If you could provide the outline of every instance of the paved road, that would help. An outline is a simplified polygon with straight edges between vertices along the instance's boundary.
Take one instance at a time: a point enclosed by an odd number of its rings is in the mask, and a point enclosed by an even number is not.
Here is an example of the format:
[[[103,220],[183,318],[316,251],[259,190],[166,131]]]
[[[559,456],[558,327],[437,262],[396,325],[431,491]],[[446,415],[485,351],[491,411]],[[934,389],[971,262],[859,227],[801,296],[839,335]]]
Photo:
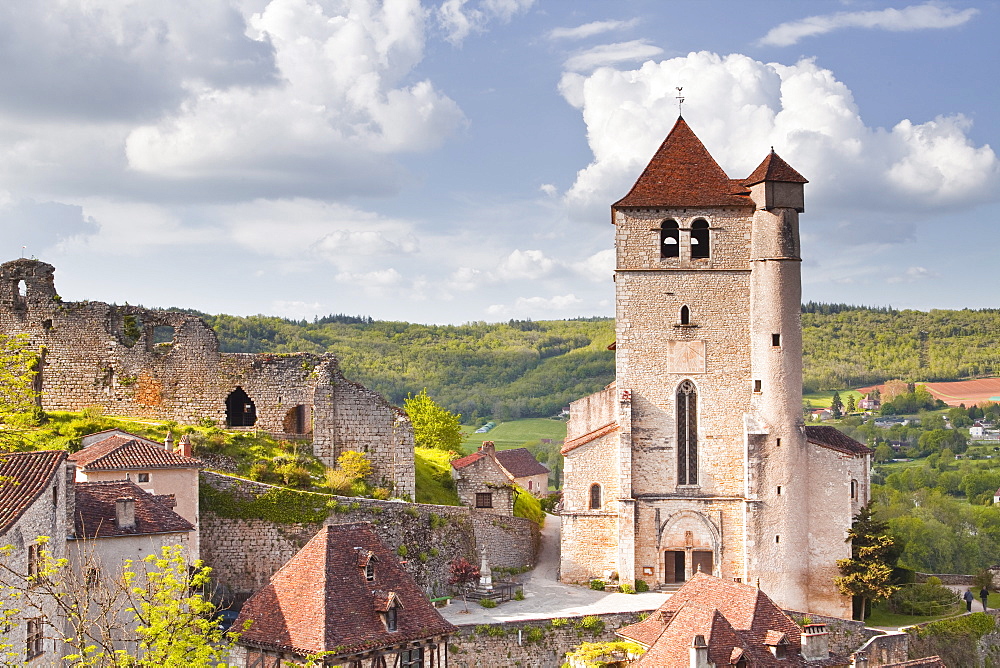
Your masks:
[[[490,623],[616,612],[643,611],[657,609],[670,595],[650,592],[635,595],[599,592],[580,586],[558,583],[560,534],[560,517],[547,514],[542,534],[542,544],[537,566],[523,577],[525,600],[506,602],[493,609],[485,609],[476,602],[470,602],[467,614],[460,598],[441,610],[446,619],[456,625]]]

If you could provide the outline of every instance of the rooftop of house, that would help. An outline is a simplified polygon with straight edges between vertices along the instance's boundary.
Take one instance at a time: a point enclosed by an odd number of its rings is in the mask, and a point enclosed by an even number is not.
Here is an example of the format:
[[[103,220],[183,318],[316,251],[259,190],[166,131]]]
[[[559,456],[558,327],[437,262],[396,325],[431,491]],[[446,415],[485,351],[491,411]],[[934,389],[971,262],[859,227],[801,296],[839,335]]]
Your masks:
[[[457,629],[440,615],[393,554],[378,538],[368,522],[325,526],[256,593],[245,604],[234,626],[239,629],[248,619],[253,622],[240,638],[241,644],[304,655],[327,651],[343,655],[454,633]],[[388,630],[385,612],[390,608],[396,608],[396,631]],[[373,565],[372,580],[368,579],[366,570]]]
[[[75,528],[77,538],[106,538],[152,534],[188,532],[194,530],[194,526],[172,510],[164,498],[146,492],[130,481],[107,481],[103,482],[78,482],[75,486]],[[116,520],[117,514],[116,501],[125,498],[134,499],[134,527],[122,528]]]
[[[11,453],[0,455],[0,536],[14,525],[49,485],[52,478],[60,469],[60,465],[66,457],[66,451],[41,451],[18,453]]]
[[[844,453],[859,456],[872,454],[873,450],[844,434],[832,426],[805,426],[806,438],[809,443]]]
[[[488,456],[488,455],[481,450],[466,456],[452,460],[451,464],[452,468],[459,470],[471,465]]]
[[[842,657],[832,656],[828,659],[807,662],[800,654],[801,630],[765,593],[752,586],[698,573],[644,621],[617,630],[618,635],[635,641],[649,648],[636,665],[641,666],[689,666],[689,651],[698,635],[708,647],[708,659],[716,665],[733,665],[740,658],[745,658],[750,665],[825,666],[844,666],[847,661]],[[784,645],[788,657],[778,663],[769,646]]]
[[[537,461],[534,455],[527,448],[517,448],[507,450],[497,451],[495,455],[498,462],[513,478],[519,478],[538,475],[549,475],[549,469]]]
[[[102,471],[198,468],[202,466],[201,460],[167,451],[164,447],[137,437],[111,435],[73,454],[68,458],[84,471]]]

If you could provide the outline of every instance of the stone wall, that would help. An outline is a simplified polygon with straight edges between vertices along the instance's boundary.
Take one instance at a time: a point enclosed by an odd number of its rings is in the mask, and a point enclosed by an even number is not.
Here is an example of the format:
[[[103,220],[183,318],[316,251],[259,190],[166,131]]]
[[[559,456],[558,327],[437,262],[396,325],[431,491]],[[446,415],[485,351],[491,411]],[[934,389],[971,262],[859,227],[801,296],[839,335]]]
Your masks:
[[[883,635],[882,631],[866,627],[864,622],[790,610],[784,610],[784,612],[800,623],[804,618],[808,618],[811,623],[825,624],[827,629],[829,648],[832,652],[849,655],[867,642],[873,637]]]
[[[216,334],[199,318],[189,314],[91,302],[63,302],[54,290],[54,266],[36,260],[22,259],[0,264],[0,334],[26,334],[41,363],[36,382],[45,410],[79,410],[97,405],[107,414],[176,421],[186,425],[208,420],[221,425],[260,429],[277,435],[313,439],[317,456],[331,467],[344,449],[366,452],[378,477],[392,484],[397,493],[414,495],[413,434],[407,415],[377,394],[344,378],[333,355],[220,353]],[[159,337],[171,340],[156,344]]]
[[[404,567],[431,597],[449,594],[449,563],[460,555],[478,565],[483,546],[492,567],[515,567],[533,565],[538,533],[537,525],[523,518],[486,516],[464,507],[418,504],[335,496],[317,495],[337,502],[337,507],[323,522],[311,523],[278,522],[264,519],[222,517],[203,508],[201,523],[202,559],[210,566],[221,597],[242,600],[258,589],[324,525],[363,521],[371,522],[380,539],[399,555]],[[247,499],[259,497],[278,487],[212,472],[202,472],[202,484]]]
[[[928,578],[933,577],[940,579],[942,584],[969,587],[973,586],[975,575],[953,574],[932,574],[916,572],[914,580],[918,583],[923,583],[927,582]],[[978,592],[974,592],[978,596]],[[996,577],[994,581],[996,584]]]
[[[523,668],[558,668],[563,665],[565,653],[584,642],[598,642],[620,640],[614,633],[616,629],[639,621],[640,611],[627,613],[613,613],[594,615],[603,622],[603,629],[596,634],[585,628],[581,628],[584,617],[570,617],[557,620],[547,619],[484,625],[464,625],[459,627],[459,632],[450,638],[448,664],[453,668],[494,668],[498,666],[519,666]],[[532,636],[529,640],[529,631],[533,630]]]

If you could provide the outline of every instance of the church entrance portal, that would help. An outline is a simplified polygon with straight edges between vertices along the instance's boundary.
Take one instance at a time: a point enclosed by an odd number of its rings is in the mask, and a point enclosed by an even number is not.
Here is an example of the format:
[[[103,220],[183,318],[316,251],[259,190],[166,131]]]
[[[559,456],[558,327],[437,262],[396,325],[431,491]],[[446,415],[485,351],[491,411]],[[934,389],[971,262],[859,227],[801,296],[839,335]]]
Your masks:
[[[250,427],[255,425],[257,419],[255,406],[252,400],[241,387],[237,387],[234,391],[230,393],[226,400],[227,427]]]
[[[681,583],[686,581],[686,555],[684,551],[680,550],[673,551],[669,550],[664,552],[664,583]]]

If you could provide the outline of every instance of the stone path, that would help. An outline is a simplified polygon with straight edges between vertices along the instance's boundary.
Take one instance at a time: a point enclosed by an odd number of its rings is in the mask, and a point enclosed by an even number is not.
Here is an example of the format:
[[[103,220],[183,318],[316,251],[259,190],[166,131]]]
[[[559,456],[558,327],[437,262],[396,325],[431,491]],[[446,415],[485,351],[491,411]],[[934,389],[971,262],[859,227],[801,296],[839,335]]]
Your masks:
[[[538,561],[534,569],[523,577],[525,600],[506,602],[492,609],[483,608],[478,602],[470,601],[467,614],[461,598],[453,599],[452,604],[439,610],[447,620],[457,625],[492,623],[605,613],[655,610],[668,598],[670,594],[649,592],[641,594],[627,594],[598,592],[585,587],[563,584],[558,581],[560,554],[560,516],[546,515]]]

